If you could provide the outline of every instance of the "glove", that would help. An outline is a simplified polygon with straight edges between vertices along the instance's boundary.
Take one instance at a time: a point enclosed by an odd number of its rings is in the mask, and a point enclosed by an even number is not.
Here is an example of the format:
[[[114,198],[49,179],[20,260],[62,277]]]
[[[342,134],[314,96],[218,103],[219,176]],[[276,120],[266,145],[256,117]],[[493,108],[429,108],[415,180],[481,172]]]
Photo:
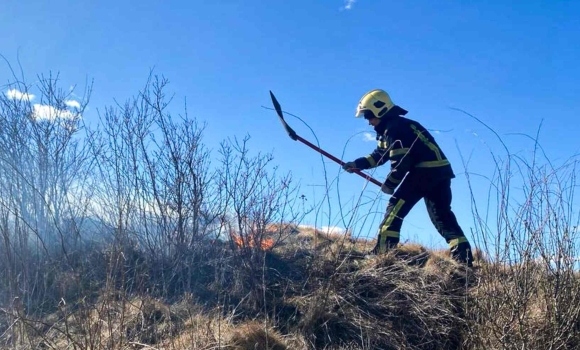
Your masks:
[[[381,187],[381,191],[385,193],[386,194],[392,195],[394,192],[394,188],[387,187],[386,183],[385,185],[384,183]]]
[[[355,169],[357,169],[356,163],[354,162],[346,162],[342,167],[346,172],[350,173],[354,172]]]

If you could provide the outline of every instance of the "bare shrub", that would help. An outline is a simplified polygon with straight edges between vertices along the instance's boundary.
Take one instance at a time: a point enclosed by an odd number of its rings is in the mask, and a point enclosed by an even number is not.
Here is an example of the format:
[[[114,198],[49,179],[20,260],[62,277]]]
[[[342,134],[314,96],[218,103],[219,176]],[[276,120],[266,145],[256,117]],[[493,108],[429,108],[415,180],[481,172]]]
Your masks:
[[[14,75],[13,80],[3,87],[7,90],[0,93],[0,234],[2,238],[0,242],[0,303],[9,306],[17,298],[22,305],[24,314],[35,313],[55,307],[60,297],[60,292],[67,282],[59,274],[63,269],[72,276],[77,275],[75,257],[86,241],[81,235],[82,219],[87,213],[87,201],[91,194],[90,185],[91,162],[87,147],[81,140],[86,130],[82,127],[82,119],[92,88],[87,87],[80,98],[70,90],[59,89],[59,75],[51,75],[39,76],[35,84],[29,85]]]
[[[578,228],[579,213],[575,196],[577,172],[577,160],[572,157],[558,166],[548,158],[536,139],[532,138],[534,149],[530,159],[510,154],[505,144],[506,159],[502,161],[498,155],[491,153],[495,163],[495,177],[490,179],[489,198],[485,199],[476,198],[472,191],[472,204],[476,229],[473,233],[487,261],[481,265],[481,277],[479,285],[473,291],[469,311],[471,320],[469,336],[470,348],[485,348],[508,349],[518,348],[535,349],[576,348],[580,345],[578,330],[580,326],[580,281],[578,273]],[[481,211],[479,203],[488,203],[487,211]],[[472,184],[472,174],[467,173],[469,183]]]
[[[222,142],[220,150],[220,167],[216,178],[219,190],[216,197],[220,207],[226,238],[232,243],[233,263],[237,266],[229,271],[227,279],[235,282],[229,296],[241,297],[248,292],[247,305],[253,310],[267,314],[270,278],[275,271],[270,271],[266,263],[268,250],[276,246],[287,237],[288,232],[284,230],[271,230],[273,224],[285,222],[295,222],[300,218],[294,207],[297,198],[296,189],[289,175],[279,176],[276,168],[271,169],[272,156],[268,154],[251,155],[248,148],[249,136],[240,141],[236,139]],[[228,281],[222,280],[222,286],[227,290]]]

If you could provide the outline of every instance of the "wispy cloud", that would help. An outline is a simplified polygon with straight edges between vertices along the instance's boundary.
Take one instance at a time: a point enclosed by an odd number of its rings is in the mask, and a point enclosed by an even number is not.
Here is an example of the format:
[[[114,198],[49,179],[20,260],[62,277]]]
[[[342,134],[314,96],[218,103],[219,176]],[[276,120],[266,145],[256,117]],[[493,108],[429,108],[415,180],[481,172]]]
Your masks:
[[[33,107],[33,114],[32,114],[35,119],[41,120],[43,119],[52,121],[58,119],[74,119],[80,116],[71,112],[67,110],[62,110],[48,105],[34,104]]]
[[[351,10],[354,4],[358,0],[345,0],[344,3],[344,7],[341,9],[347,10]]]
[[[376,140],[376,136],[371,133],[365,132],[363,135],[364,142],[365,141],[369,141],[375,142]]]
[[[10,89],[4,94],[10,99],[21,100],[25,100],[32,101],[35,97],[35,95],[27,93],[24,93],[18,90],[14,89]]]

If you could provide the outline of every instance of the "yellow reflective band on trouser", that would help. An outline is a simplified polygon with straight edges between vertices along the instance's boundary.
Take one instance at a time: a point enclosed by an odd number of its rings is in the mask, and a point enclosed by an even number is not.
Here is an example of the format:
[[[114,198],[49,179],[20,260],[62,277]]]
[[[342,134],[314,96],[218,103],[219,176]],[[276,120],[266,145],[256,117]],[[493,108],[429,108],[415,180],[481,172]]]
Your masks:
[[[405,155],[409,152],[409,148],[403,148],[399,149],[392,150],[389,152],[389,156],[392,157],[399,155]]]
[[[416,165],[416,167],[430,168],[431,167],[438,167],[445,166],[450,164],[448,160],[446,158],[445,160],[435,161],[429,161],[421,162]]]
[[[468,242],[467,238],[465,237],[458,237],[460,238],[456,238],[449,241],[449,247],[452,248],[456,246],[461,243],[465,243]]]
[[[369,163],[371,168],[376,166],[376,162],[372,156],[370,155],[366,156],[365,158]]]
[[[379,253],[385,253],[386,251],[386,243],[387,237],[395,238],[399,239],[400,233],[396,231],[383,231],[385,232],[381,233],[380,238]]]
[[[397,231],[388,230],[403,205],[404,205],[405,201],[400,198],[387,217],[383,222],[380,228],[379,235],[380,236],[379,243],[379,248],[380,252],[384,252],[386,248],[386,241],[387,237],[399,238],[400,233]]]

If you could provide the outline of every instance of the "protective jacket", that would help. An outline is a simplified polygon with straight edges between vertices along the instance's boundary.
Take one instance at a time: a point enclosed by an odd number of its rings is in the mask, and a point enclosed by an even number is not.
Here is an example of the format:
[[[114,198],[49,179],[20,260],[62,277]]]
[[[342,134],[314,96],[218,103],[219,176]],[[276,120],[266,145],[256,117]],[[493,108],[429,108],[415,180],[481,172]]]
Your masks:
[[[420,186],[427,188],[431,184],[435,184],[442,180],[454,178],[455,175],[448,160],[430,133],[419,122],[400,116],[408,113],[403,109],[397,106],[381,119],[381,123],[375,127],[378,144],[376,149],[369,155],[355,160],[356,167],[360,169],[368,169],[382,165],[389,161],[391,165],[391,171],[384,183],[388,187],[394,189],[399,185],[407,173]]]

